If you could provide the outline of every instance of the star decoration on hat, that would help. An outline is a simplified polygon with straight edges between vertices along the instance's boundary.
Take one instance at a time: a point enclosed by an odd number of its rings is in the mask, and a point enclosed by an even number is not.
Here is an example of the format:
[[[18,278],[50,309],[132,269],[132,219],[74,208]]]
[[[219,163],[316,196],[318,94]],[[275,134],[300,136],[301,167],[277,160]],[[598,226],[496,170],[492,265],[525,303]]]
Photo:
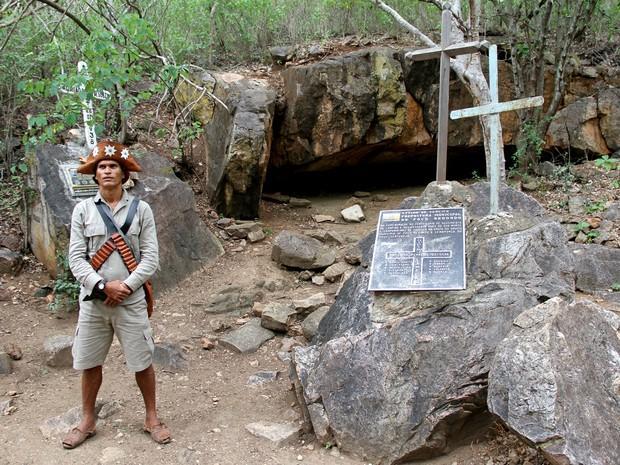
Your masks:
[[[99,150],[98,146],[95,146],[93,149],[91,156],[94,158],[96,158],[98,154]]]
[[[126,159],[128,159],[129,155],[129,152],[127,148],[126,148],[121,151],[121,158]]]
[[[115,149],[114,147],[110,145],[106,145],[105,148],[105,155],[110,157],[114,155],[116,150]]]

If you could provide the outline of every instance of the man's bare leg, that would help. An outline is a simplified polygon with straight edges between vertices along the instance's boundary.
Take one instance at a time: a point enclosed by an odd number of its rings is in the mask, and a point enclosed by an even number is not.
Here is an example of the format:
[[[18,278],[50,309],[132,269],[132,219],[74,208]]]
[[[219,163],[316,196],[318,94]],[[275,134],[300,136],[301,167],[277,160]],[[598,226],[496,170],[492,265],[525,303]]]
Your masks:
[[[160,423],[158,418],[156,406],[156,383],[155,374],[152,364],[149,367],[142,371],[135,373],[135,378],[143,397],[146,411],[145,426],[149,427],[154,426]]]
[[[155,374],[152,364],[148,368],[135,374],[137,383],[141,391],[144,400],[146,412],[145,425],[145,431],[149,433],[152,439],[159,444],[165,444],[171,441],[171,437],[170,432],[166,425],[160,422],[157,414],[156,405],[156,385]]]
[[[82,419],[78,427],[83,432],[87,432],[95,430],[96,424],[96,418],[95,405],[98,392],[102,383],[102,366],[98,366],[90,369],[83,370],[81,381],[82,395]]]

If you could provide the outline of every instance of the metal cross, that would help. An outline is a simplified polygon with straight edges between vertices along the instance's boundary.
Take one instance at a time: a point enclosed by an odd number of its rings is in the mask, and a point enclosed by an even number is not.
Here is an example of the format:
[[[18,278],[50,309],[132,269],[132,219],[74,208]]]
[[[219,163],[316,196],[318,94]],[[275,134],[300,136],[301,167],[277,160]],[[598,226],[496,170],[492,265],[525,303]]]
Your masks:
[[[414,240],[414,247],[413,251],[406,251],[390,252],[386,253],[386,259],[399,260],[412,260],[412,267],[411,284],[418,284],[422,281],[423,263],[424,260],[452,259],[452,250],[428,251],[424,250],[424,237],[416,237]]]
[[[407,53],[406,57],[410,58],[415,61],[421,61],[440,57],[439,107],[438,118],[437,149],[437,164],[436,181],[441,182],[446,181],[448,134],[449,90],[450,64],[450,59],[459,55],[476,53],[486,42],[470,42],[458,44],[450,44],[451,40],[450,35],[452,13],[447,8],[442,10],[441,39],[440,45]]]
[[[542,106],[544,102],[544,98],[540,96],[526,98],[505,102],[499,102],[498,85],[497,44],[489,46],[489,87],[491,103],[475,107],[450,112],[450,119],[457,119],[476,116],[498,114],[502,112],[510,111],[527,108]],[[490,142],[489,150],[491,155],[490,170],[490,214],[497,214],[499,210],[499,190],[500,168],[499,153],[501,141],[499,139],[499,132],[501,125],[499,118],[493,118],[489,120]]]

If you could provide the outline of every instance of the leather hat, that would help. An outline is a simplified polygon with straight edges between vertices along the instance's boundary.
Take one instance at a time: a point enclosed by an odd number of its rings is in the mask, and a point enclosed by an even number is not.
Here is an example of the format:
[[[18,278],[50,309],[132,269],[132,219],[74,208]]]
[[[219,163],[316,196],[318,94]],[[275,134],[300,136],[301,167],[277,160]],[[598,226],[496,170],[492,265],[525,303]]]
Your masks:
[[[132,155],[127,147],[119,143],[108,140],[103,140],[98,143],[87,157],[81,159],[82,164],[77,168],[77,172],[84,174],[95,174],[97,165],[101,161],[105,159],[114,160],[127,172],[131,171],[138,172],[143,170]]]

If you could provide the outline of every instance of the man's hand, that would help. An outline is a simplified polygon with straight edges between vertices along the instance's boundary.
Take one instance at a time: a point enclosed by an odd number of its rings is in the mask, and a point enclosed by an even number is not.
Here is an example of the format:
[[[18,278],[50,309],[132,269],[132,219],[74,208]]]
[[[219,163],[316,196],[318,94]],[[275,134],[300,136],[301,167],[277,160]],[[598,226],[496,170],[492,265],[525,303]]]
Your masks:
[[[111,281],[105,284],[104,292],[107,297],[103,304],[105,304],[113,307],[118,305],[132,293],[128,286],[123,282],[119,280]]]

